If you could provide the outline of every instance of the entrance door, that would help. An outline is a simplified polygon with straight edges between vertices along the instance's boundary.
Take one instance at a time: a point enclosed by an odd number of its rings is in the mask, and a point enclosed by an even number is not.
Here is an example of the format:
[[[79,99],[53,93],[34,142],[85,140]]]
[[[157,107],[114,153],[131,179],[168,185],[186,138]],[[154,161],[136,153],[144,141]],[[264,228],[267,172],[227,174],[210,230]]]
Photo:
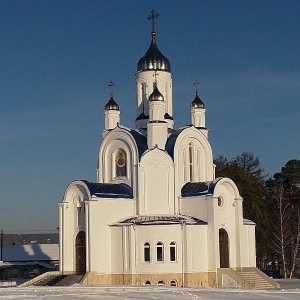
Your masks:
[[[85,273],[86,271],[86,244],[85,233],[86,232],[83,231],[79,232],[76,238],[76,246],[75,244],[76,250],[76,273]]]
[[[227,232],[223,229],[220,229],[219,232],[219,244],[220,262],[220,268],[229,268],[229,241]]]

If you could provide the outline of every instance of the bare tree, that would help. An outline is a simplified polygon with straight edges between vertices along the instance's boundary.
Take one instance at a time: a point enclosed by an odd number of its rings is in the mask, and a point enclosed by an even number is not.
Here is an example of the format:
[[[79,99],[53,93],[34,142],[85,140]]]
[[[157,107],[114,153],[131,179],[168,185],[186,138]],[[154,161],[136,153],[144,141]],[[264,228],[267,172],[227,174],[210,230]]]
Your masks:
[[[298,206],[297,210],[296,221],[297,226],[296,227],[296,234],[295,239],[293,244],[292,255],[291,263],[290,278],[292,278],[294,274],[296,265],[298,264],[297,261],[298,256],[300,253],[300,210]]]
[[[272,230],[270,237],[274,251],[278,254],[281,259],[281,263],[283,275],[286,278],[291,278],[294,276],[295,270],[300,253],[300,209],[298,197],[299,190],[297,186],[297,181],[292,182],[290,179],[292,174],[295,178],[295,172],[287,172],[290,171],[289,164],[288,164],[283,168],[284,172],[275,174],[273,179],[268,180],[266,183],[267,191],[267,199],[269,203],[269,208],[270,212],[269,216]]]
[[[291,226],[292,213],[291,204],[285,196],[284,186],[284,182],[279,178],[276,180],[272,181],[273,188],[272,189],[275,196],[275,204],[273,207],[273,211],[272,218],[270,221],[273,229],[272,234],[271,240],[275,251],[281,259],[281,263],[282,265],[284,278],[288,278],[288,254],[293,236]]]

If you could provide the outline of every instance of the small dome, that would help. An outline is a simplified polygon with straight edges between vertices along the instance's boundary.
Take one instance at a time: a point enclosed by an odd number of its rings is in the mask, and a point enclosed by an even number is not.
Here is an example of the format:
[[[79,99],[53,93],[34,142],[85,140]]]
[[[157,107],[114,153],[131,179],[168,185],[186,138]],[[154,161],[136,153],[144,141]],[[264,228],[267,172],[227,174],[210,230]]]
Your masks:
[[[164,97],[163,96],[159,91],[155,83],[154,89],[152,93],[149,97],[149,101],[164,101]]]
[[[137,66],[137,72],[143,71],[146,70],[162,70],[171,72],[170,71],[170,63],[169,61],[159,50],[156,43],[156,33],[152,31],[152,38],[150,46],[148,50],[144,56],[139,59]]]
[[[105,110],[119,110],[119,106],[115,101],[112,96],[111,97],[105,106]]]
[[[198,94],[198,92],[196,92],[196,95],[193,101],[190,105],[190,108],[205,108],[205,106],[201,99],[200,98]]]

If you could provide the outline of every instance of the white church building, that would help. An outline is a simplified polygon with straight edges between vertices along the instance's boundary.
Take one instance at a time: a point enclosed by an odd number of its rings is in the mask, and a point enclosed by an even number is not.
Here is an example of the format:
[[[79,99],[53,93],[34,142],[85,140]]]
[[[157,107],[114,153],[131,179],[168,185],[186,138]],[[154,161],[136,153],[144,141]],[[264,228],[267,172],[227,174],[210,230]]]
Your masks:
[[[97,175],[96,183],[83,180],[74,180],[66,189],[63,199],[59,204],[60,258],[60,273],[84,273],[83,284],[157,285],[198,287],[199,286],[252,286],[243,273],[255,272],[263,277],[256,268],[255,223],[243,218],[243,200],[234,182],[228,178],[215,178],[215,167],[205,121],[206,108],[199,96],[197,81],[195,97],[187,107],[190,111],[189,125],[175,129],[172,110],[172,76],[170,62],[158,49],[153,21],[158,15],[152,10],[152,29],[150,46],[145,55],[137,62],[136,83],[136,110],[135,129],[122,126],[120,120],[122,104],[118,105],[113,96],[113,83],[109,84],[111,88],[110,98],[104,109],[104,123],[103,138],[98,152]]]

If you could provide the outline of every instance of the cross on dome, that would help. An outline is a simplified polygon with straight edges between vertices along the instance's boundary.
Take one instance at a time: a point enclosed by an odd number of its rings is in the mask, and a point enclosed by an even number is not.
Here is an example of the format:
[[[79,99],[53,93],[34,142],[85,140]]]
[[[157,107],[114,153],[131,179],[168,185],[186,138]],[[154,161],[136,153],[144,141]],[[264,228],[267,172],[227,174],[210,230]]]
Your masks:
[[[155,18],[158,18],[159,14],[153,9],[152,9],[151,13],[148,17],[148,20],[152,22],[152,32],[155,32]]]
[[[196,87],[196,93],[198,94],[199,83],[200,82],[196,79],[193,85]]]
[[[110,95],[113,96],[113,88],[115,84],[111,81],[110,81],[109,85],[108,85],[110,89]]]

